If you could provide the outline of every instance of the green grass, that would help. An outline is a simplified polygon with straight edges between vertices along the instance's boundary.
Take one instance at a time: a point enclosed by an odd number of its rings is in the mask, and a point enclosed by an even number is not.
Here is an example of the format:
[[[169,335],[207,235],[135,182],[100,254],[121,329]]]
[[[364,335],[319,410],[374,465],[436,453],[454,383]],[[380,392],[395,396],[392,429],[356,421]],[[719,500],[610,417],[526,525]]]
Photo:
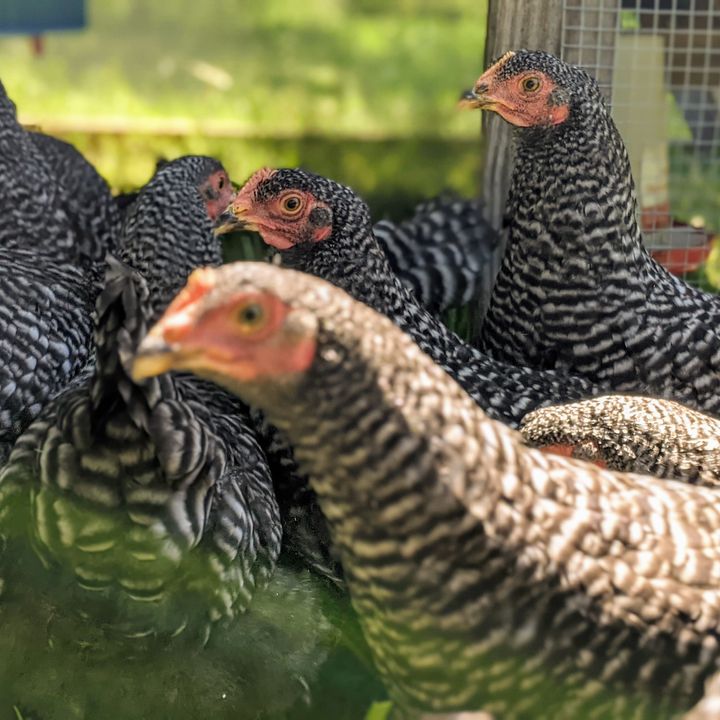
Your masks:
[[[44,58],[31,59],[26,42],[3,40],[3,71],[8,85],[28,115],[57,119],[78,115],[95,118],[188,118],[205,123],[224,122],[248,132],[270,136],[289,133],[351,134],[360,136],[422,134],[469,137],[474,123],[458,119],[454,107],[459,91],[473,81],[482,66],[484,3],[468,0],[441,3],[417,13],[424,3],[380,4],[334,0],[307,0],[301,4],[277,0],[261,3],[240,3],[235,0],[175,0],[169,3],[111,0],[90,0],[90,30],[80,33],[50,35]]]
[[[106,130],[92,140],[102,151],[89,153],[112,182],[118,186],[143,183],[152,167],[143,134],[158,154],[176,155],[178,150],[204,151],[233,143],[227,140],[207,141],[212,134],[250,139],[242,149],[249,161],[237,163],[241,173],[268,162],[289,163],[296,155],[291,143],[307,137],[379,141],[418,138],[473,142],[478,136],[479,117],[455,110],[459,91],[473,82],[482,67],[485,3],[474,0],[417,0],[393,3],[339,0],[307,0],[301,4],[276,0],[262,3],[240,3],[235,0],[174,0],[170,3],[114,0],[89,0],[90,27],[86,32],[49,35],[44,57],[32,58],[26,38],[0,38],[3,80],[26,120],[65,134],[74,126]],[[274,153],[261,143],[252,151],[256,138],[289,140]]]

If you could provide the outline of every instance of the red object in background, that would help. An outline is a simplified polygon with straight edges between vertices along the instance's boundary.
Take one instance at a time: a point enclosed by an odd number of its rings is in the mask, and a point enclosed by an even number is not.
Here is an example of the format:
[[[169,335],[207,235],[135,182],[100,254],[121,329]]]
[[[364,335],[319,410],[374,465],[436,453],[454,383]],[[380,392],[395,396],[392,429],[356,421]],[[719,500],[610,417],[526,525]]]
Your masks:
[[[670,211],[669,200],[659,205],[645,207],[641,207],[640,224],[643,232],[650,232],[670,227],[674,224]]]
[[[705,231],[674,220],[670,229],[671,233],[677,236],[677,246],[671,242],[666,246],[658,247],[653,246],[653,232],[645,235],[652,257],[672,273],[679,276],[695,271],[706,261],[711,251],[713,236]]]
[[[31,38],[31,43],[33,54],[36,57],[43,56],[45,47],[44,44],[44,37],[41,35],[32,35]]]

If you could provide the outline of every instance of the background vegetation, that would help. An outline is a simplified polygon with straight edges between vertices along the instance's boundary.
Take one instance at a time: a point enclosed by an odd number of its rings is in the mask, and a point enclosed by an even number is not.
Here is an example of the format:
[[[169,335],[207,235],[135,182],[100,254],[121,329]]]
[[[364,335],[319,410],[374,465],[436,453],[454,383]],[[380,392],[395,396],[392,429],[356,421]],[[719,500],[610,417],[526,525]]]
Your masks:
[[[192,152],[219,155],[238,181],[263,164],[304,165],[354,185],[384,210],[389,204],[382,199],[393,196],[400,204],[450,188],[470,195],[477,189],[479,115],[456,112],[459,92],[472,83],[482,66],[486,2],[475,0],[405,0],[389,3],[373,0],[306,0],[301,3],[272,0],[256,3],[233,0],[176,0],[166,3],[149,3],[143,0],[89,0],[89,26],[87,31],[48,35],[43,56],[34,57],[27,38],[0,39],[3,79],[25,121],[69,138],[91,158],[116,189],[128,189],[142,184],[152,172],[157,157]]]

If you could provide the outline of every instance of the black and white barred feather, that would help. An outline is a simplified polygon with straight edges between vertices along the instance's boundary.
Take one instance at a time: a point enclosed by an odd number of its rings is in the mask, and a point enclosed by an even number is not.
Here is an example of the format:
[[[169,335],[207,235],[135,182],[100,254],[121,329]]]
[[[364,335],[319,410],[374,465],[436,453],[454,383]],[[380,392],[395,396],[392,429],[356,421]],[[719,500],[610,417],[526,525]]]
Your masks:
[[[483,207],[479,201],[440,196],[417,206],[411,218],[400,222],[381,220],[373,226],[375,238],[385,253],[391,268],[404,284],[427,309],[438,312],[476,302],[484,314],[501,258],[501,237],[484,218]]]
[[[62,190],[66,211],[85,250],[85,254],[95,263],[102,263],[107,253],[116,251],[121,221],[120,212],[107,183],[97,171],[73,145],[58,138],[38,132],[30,132],[31,139],[40,150]]]
[[[53,397],[67,386],[86,364],[91,354],[92,338],[92,314],[96,289],[86,273],[72,264],[55,262],[30,249],[0,249],[0,465],[4,464],[15,440]]]
[[[62,176],[55,174],[61,165],[50,150],[57,141],[27,132],[17,121],[15,107],[0,83],[0,464],[4,464],[14,441],[46,404],[72,380],[88,361],[92,342],[92,314],[97,290],[93,285],[99,260],[114,246],[117,230],[111,211],[106,216],[104,209],[110,197],[107,187],[98,187],[99,176],[85,160],[69,146],[61,150],[67,158]]]
[[[639,396],[610,395],[535,410],[524,418],[520,429],[526,444],[536,447],[560,446],[575,457],[593,461],[602,461],[610,469],[645,473],[658,477],[681,479],[710,486],[720,486],[720,420],[669,400]]]
[[[33,134],[24,129],[17,120],[15,107],[0,82],[0,248],[30,248],[47,258],[62,262],[71,262],[87,269],[93,269],[97,252],[95,238],[86,238],[79,233],[80,227],[71,216],[72,204],[41,148],[33,139]]]

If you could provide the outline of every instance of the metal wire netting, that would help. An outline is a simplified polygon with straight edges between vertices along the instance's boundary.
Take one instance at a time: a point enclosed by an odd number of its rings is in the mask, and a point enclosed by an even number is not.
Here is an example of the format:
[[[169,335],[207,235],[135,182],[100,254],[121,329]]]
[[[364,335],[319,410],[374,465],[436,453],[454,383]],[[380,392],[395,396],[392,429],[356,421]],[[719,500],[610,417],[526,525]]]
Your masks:
[[[709,256],[713,234],[720,234],[720,0],[563,0],[562,58],[586,68],[596,77],[612,108],[613,115],[629,150],[641,207],[640,214],[646,244],[659,261],[692,283],[701,280],[696,271]]]

